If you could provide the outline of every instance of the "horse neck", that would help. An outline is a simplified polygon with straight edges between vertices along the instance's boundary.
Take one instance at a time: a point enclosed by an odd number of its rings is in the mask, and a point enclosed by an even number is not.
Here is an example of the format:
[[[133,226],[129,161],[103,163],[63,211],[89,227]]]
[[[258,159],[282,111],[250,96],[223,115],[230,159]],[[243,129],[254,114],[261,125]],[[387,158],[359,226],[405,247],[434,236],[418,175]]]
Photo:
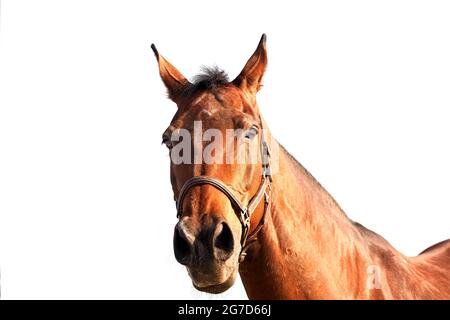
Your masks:
[[[279,170],[273,177],[270,213],[256,243],[250,247],[246,260],[241,264],[240,271],[245,288],[250,298],[272,299],[280,298],[299,299],[316,298],[352,297],[366,285],[366,279],[362,274],[366,270],[370,260],[369,252],[358,230],[324,188],[291,156],[280,145],[279,160]]]

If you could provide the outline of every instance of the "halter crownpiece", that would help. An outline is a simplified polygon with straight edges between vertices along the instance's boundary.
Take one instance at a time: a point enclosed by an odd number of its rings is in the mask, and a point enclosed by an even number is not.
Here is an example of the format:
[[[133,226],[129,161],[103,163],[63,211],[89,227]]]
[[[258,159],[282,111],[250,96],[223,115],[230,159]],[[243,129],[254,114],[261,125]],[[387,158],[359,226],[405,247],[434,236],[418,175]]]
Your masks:
[[[176,201],[177,213],[178,220],[183,215],[183,203],[186,196],[190,189],[199,185],[211,185],[223,193],[229,199],[242,227],[241,244],[241,251],[239,257],[239,263],[243,262],[247,254],[246,252],[249,246],[256,241],[257,235],[264,225],[265,217],[269,206],[271,186],[272,180],[270,166],[270,150],[263,131],[260,140],[260,146],[262,166],[262,179],[258,190],[249,202],[247,206],[243,205],[239,199],[230,188],[221,181],[215,178],[208,176],[196,176],[191,178],[185,182],[181,189],[178,197]],[[264,209],[262,217],[253,233],[249,236],[250,224],[250,219],[252,214],[263,198],[264,200]],[[260,118],[261,126],[262,128],[262,122]]]

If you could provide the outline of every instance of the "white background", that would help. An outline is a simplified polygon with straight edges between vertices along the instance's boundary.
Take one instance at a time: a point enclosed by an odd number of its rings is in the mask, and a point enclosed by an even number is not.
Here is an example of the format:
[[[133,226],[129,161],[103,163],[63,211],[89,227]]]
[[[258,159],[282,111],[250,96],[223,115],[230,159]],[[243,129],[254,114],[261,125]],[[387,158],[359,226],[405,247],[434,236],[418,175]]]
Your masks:
[[[162,53],[187,76],[192,77],[202,64],[217,64],[236,76],[256,46],[263,31],[268,35],[269,65],[259,97],[260,107],[274,134],[331,193],[351,218],[380,233],[406,255],[415,255],[428,246],[450,237],[450,154],[449,150],[450,66],[450,4],[446,1],[310,1],[306,2],[224,1],[4,1],[1,8],[0,61],[0,258],[2,298],[211,298],[194,290],[183,267],[177,264],[172,254],[172,233],[176,220],[169,179],[167,151],[160,144],[161,136],[175,111],[175,105],[166,98],[150,45],[153,41]],[[246,298],[242,285],[238,284],[218,298]]]

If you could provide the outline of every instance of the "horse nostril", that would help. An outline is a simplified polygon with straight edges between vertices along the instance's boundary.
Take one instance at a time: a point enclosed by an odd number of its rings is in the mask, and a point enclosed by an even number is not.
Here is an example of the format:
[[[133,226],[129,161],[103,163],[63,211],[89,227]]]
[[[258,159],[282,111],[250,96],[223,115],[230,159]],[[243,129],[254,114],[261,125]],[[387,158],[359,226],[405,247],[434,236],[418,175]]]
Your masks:
[[[214,248],[214,253],[216,257],[221,260],[226,260],[230,257],[233,252],[234,246],[234,241],[232,232],[229,226],[225,222],[221,222],[223,223],[217,225],[215,236],[213,240]]]
[[[188,241],[188,237],[182,227],[181,228],[179,224],[175,227],[174,236],[174,241],[173,239],[174,247],[174,251],[176,260],[181,264],[186,265],[190,262],[192,244]]]

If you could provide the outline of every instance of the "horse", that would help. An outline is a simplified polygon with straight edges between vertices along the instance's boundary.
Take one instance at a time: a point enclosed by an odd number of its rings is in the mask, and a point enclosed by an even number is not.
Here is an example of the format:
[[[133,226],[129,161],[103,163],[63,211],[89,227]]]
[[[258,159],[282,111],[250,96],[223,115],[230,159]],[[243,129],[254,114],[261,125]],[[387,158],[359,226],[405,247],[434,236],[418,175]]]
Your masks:
[[[181,143],[198,150],[204,148],[205,140],[185,141],[175,134],[182,130],[192,135],[198,122],[204,130],[211,129],[223,134],[231,128],[242,131],[234,136],[232,141],[254,146],[258,151],[253,162],[233,163],[194,161],[195,155],[179,152],[185,162],[170,161],[170,176],[178,217],[173,236],[174,255],[177,261],[186,267],[194,287],[202,292],[221,293],[232,287],[239,271],[248,299],[450,299],[450,239],[432,246],[415,257],[408,257],[399,252],[381,236],[348,218],[333,198],[300,163],[282,147],[272,135],[260,113],[256,99],[267,64],[266,34],[263,34],[256,49],[236,78],[231,82],[225,72],[217,68],[209,68],[190,81],[152,46],[162,81],[167,89],[168,96],[178,107],[170,124],[163,134],[163,142],[172,154]],[[225,157],[225,149],[235,150],[237,145],[228,143],[225,148],[215,150],[215,156]],[[277,149],[277,169],[275,173],[273,149]]]

